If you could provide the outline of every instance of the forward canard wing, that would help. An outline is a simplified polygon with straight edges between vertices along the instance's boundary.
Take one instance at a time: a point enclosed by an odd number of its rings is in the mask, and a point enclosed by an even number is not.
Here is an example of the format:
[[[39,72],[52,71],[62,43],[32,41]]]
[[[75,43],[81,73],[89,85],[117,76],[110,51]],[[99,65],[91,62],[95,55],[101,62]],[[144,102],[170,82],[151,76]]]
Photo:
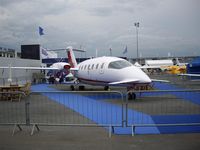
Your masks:
[[[150,80],[153,82],[158,82],[169,83],[171,81],[165,80],[153,79]]]
[[[179,76],[183,76],[196,77],[200,77],[200,74],[178,74]]]

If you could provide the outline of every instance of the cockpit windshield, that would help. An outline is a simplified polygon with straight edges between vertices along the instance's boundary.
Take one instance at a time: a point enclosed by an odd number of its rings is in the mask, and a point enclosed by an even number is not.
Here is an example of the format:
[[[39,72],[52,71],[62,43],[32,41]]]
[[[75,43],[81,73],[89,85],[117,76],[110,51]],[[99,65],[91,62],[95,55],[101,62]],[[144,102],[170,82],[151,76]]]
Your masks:
[[[120,69],[125,68],[133,65],[127,61],[123,60],[120,60],[116,61],[110,62],[110,65],[109,63],[108,68],[116,69]]]

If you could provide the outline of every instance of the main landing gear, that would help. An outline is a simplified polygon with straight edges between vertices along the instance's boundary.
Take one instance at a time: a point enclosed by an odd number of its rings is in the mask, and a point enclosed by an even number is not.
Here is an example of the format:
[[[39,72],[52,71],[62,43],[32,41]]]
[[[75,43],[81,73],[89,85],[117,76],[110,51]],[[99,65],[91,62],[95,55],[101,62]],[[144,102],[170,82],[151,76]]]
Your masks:
[[[127,99],[130,100],[135,100],[136,98],[136,94],[132,91],[134,91],[134,87],[136,86],[129,86],[131,87],[127,87]]]
[[[106,91],[110,90],[109,89],[109,86],[105,86],[104,89]]]
[[[71,85],[70,87],[71,91],[74,91],[75,89],[74,85]]]
[[[84,85],[80,85],[82,86],[79,86],[79,91],[84,91],[85,90],[85,86]]]
[[[83,85],[79,85],[81,86],[78,86],[79,91],[84,91],[85,90],[85,86]],[[74,91],[75,89],[74,85],[71,85],[70,87],[71,91]]]

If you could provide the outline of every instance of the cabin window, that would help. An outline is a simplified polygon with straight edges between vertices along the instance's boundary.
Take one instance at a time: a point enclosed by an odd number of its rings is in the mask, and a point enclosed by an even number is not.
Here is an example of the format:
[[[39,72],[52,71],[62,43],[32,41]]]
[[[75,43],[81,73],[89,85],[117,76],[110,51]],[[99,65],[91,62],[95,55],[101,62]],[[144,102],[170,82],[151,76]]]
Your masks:
[[[125,68],[133,65],[129,62],[125,60],[117,60],[119,61],[114,61],[109,63],[108,68],[116,69],[120,69]]]
[[[88,70],[90,70],[90,65],[88,65]]]
[[[92,71],[94,67],[94,63],[91,68]]]
[[[87,66],[86,64],[84,67],[84,70],[86,70]]]
[[[102,70],[104,66],[104,62],[103,64],[102,62],[101,68]]]
[[[96,64],[96,69],[98,69],[99,64]]]

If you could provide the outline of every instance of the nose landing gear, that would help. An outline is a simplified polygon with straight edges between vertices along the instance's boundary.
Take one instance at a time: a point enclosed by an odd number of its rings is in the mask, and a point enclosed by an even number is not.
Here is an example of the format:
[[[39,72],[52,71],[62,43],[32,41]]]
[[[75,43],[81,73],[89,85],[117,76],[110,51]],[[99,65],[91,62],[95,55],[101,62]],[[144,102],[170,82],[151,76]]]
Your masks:
[[[135,100],[136,98],[136,94],[131,92],[129,92],[128,95],[128,100]]]
[[[106,91],[110,90],[109,89],[109,86],[105,86],[104,89]]]

